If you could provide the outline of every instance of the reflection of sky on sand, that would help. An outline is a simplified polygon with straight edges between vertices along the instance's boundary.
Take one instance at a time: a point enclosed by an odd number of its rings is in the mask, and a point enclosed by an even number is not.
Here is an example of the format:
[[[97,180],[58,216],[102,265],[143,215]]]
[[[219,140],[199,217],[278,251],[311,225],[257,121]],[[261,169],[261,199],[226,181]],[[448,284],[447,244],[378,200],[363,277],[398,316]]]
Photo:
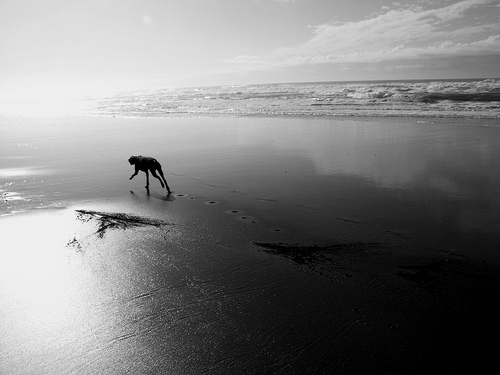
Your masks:
[[[316,173],[340,180],[341,176],[353,176],[361,179],[381,190],[393,190],[395,203],[406,205],[410,203],[432,217],[438,223],[455,222],[463,229],[482,232],[494,233],[498,228],[500,201],[497,194],[500,187],[500,151],[498,147],[500,132],[497,127],[478,126],[479,122],[460,123],[448,122],[419,122],[409,119],[374,119],[376,120],[330,122],[314,121],[299,123],[294,128],[280,129],[281,135],[273,137],[279,147],[308,157],[313,163]],[[398,205],[385,214],[398,216]]]
[[[401,137],[397,130],[386,126],[382,123],[373,123],[359,122],[352,124],[348,124],[333,132],[329,131],[329,137],[325,137],[320,128],[312,132],[308,149],[309,153],[315,164],[317,171],[322,174],[348,174],[370,179],[381,187],[399,187],[412,183],[416,175],[424,169],[424,160],[416,159],[413,154],[414,150],[408,149],[402,152]],[[396,147],[389,147],[392,143]]]
[[[380,187],[394,188],[417,187],[423,183],[443,191],[455,194],[463,188],[459,182],[451,180],[454,175],[471,174],[489,172],[496,147],[496,139],[490,136],[498,133],[497,129],[473,127],[466,129],[454,125],[442,127],[436,124],[420,124],[413,121],[382,120],[378,119],[373,121],[341,121],[333,123],[314,121],[300,127],[290,127],[284,134],[275,138],[280,147],[287,148],[295,147],[304,151],[313,162],[318,173],[327,175],[342,174],[353,175],[369,179]],[[429,174],[441,168],[448,169],[450,176],[437,175],[429,178]]]

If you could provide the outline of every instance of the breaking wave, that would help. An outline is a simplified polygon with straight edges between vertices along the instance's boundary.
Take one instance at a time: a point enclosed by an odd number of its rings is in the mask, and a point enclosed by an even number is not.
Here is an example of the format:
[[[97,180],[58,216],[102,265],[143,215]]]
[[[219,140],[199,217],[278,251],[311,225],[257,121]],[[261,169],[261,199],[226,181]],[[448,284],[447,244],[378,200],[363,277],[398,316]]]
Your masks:
[[[115,116],[160,116],[191,114],[279,116],[376,116],[383,117],[390,116],[478,118],[500,118],[500,81],[495,79],[485,80],[393,81],[341,82],[270,84],[239,86],[215,86],[209,87],[164,89],[130,92],[102,99],[91,112],[96,115]]]

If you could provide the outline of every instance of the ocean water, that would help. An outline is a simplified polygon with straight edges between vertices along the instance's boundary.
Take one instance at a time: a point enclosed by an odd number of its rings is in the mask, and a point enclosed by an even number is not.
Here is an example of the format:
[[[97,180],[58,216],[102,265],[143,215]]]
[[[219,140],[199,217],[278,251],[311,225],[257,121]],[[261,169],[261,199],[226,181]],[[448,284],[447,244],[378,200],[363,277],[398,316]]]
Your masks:
[[[422,80],[400,81],[332,82],[266,84],[257,85],[174,88],[129,92],[97,100],[90,101],[89,113],[96,115],[125,116],[161,116],[191,114],[214,114],[276,116],[316,116],[407,117],[472,118],[500,119],[500,80],[496,79],[470,80]]]

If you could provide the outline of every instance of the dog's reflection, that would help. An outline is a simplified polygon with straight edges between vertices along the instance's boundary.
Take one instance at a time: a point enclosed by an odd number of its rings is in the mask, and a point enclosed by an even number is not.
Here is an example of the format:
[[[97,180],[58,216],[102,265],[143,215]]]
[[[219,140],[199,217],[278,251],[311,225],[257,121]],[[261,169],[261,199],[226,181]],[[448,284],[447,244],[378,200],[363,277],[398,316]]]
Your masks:
[[[156,192],[151,192],[149,188],[146,188],[146,198],[148,199],[152,197],[161,200],[169,202],[173,202],[175,199],[171,192],[169,192],[165,195],[160,194]],[[130,190],[130,193],[138,198],[139,198],[140,195],[138,195],[132,190]]]

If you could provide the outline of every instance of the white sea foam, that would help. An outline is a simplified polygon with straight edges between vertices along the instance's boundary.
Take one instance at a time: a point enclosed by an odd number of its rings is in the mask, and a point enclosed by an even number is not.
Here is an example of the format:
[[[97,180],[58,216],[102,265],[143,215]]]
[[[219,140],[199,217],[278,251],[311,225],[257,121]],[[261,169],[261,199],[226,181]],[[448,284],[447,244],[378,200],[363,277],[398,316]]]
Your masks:
[[[481,80],[401,81],[343,82],[273,84],[240,86],[221,86],[173,89],[163,89],[125,93],[104,99],[92,112],[92,114],[122,116],[157,116],[187,114],[223,114],[279,116],[384,116],[441,117],[474,118],[500,118],[500,81],[493,79]]]

